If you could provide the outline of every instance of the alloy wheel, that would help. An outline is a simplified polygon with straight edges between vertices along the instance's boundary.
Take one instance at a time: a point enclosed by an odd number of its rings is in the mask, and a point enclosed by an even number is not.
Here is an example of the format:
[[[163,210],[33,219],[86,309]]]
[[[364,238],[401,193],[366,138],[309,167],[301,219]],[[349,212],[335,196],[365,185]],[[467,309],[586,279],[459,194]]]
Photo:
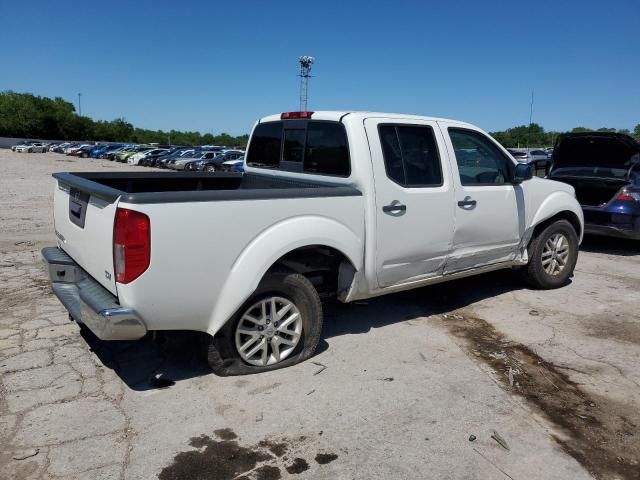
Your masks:
[[[545,243],[541,256],[542,265],[546,273],[553,276],[560,274],[564,269],[566,267],[570,251],[570,246],[567,238],[562,233],[555,233],[549,237]]]
[[[280,362],[289,356],[299,343],[302,333],[302,318],[299,310],[291,300],[277,296],[270,296],[259,301],[248,308],[241,317],[236,327],[235,336],[235,342],[236,348],[242,360],[252,365],[259,366],[273,365]]]

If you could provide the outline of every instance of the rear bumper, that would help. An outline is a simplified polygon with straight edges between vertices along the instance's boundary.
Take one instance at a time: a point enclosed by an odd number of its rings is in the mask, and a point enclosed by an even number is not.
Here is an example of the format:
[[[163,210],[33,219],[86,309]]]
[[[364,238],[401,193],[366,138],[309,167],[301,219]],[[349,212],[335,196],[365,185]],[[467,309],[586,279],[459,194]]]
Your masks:
[[[583,208],[585,220],[585,233],[623,238],[636,239],[640,239],[640,215],[635,214],[623,213],[591,208]]]
[[[615,226],[607,225],[589,224],[585,224],[585,233],[590,234],[607,236],[640,240],[640,231],[636,229],[626,228],[622,228]]]
[[[56,247],[47,247],[42,250],[43,259],[47,268],[53,292],[75,320],[87,326],[100,340],[135,340],[144,336],[147,331],[145,324],[134,310],[120,306],[117,302],[117,298],[89,276],[63,251]]]

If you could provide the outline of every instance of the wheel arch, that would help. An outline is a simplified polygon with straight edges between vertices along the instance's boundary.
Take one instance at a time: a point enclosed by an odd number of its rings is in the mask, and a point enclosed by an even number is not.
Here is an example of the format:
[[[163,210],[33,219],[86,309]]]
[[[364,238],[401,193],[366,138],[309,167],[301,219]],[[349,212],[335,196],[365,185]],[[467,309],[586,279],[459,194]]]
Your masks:
[[[569,221],[575,229],[578,236],[579,242],[581,242],[584,234],[584,217],[582,209],[576,199],[572,196],[565,192],[557,192],[548,196],[540,206],[535,214],[531,223],[531,238],[548,225],[553,222],[562,219]]]
[[[580,217],[570,210],[561,210],[550,217],[545,219],[534,225],[532,237],[533,238],[540,232],[546,228],[549,225],[559,220],[567,220],[572,225],[575,230],[580,243],[584,234],[584,230],[583,224]]]
[[[337,262],[336,280],[338,289],[348,292],[352,287],[356,273],[362,269],[364,251],[363,240],[345,225],[331,218],[319,216],[305,216],[284,220],[270,227],[256,236],[237,257],[217,298],[208,324],[207,333],[214,335],[229,320],[256,289],[264,276],[270,271],[283,268],[305,274],[317,270],[311,267],[306,273],[299,265],[303,259],[316,260],[322,256],[329,258],[331,262]]]

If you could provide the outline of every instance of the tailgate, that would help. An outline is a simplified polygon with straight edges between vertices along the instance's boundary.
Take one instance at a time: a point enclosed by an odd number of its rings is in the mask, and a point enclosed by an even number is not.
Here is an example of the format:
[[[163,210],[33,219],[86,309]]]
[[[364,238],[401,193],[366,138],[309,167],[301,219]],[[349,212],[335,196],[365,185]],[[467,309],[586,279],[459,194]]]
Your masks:
[[[117,201],[114,199],[110,201],[91,193],[91,189],[82,189],[69,185],[59,179],[54,196],[54,226],[59,245],[73,260],[98,282],[113,294],[117,296],[113,263],[113,230]]]

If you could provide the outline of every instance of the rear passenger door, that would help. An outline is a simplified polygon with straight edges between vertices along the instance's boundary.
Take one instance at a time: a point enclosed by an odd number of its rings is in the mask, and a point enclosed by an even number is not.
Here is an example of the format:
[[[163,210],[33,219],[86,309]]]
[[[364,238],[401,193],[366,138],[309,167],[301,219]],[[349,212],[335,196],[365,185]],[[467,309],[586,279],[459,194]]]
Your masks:
[[[454,225],[453,209],[454,193],[446,157],[443,139],[435,122],[381,119],[371,118],[365,120],[365,127],[370,147],[375,184],[376,244],[376,261],[378,285],[384,287],[421,280],[442,274],[451,247]]]

